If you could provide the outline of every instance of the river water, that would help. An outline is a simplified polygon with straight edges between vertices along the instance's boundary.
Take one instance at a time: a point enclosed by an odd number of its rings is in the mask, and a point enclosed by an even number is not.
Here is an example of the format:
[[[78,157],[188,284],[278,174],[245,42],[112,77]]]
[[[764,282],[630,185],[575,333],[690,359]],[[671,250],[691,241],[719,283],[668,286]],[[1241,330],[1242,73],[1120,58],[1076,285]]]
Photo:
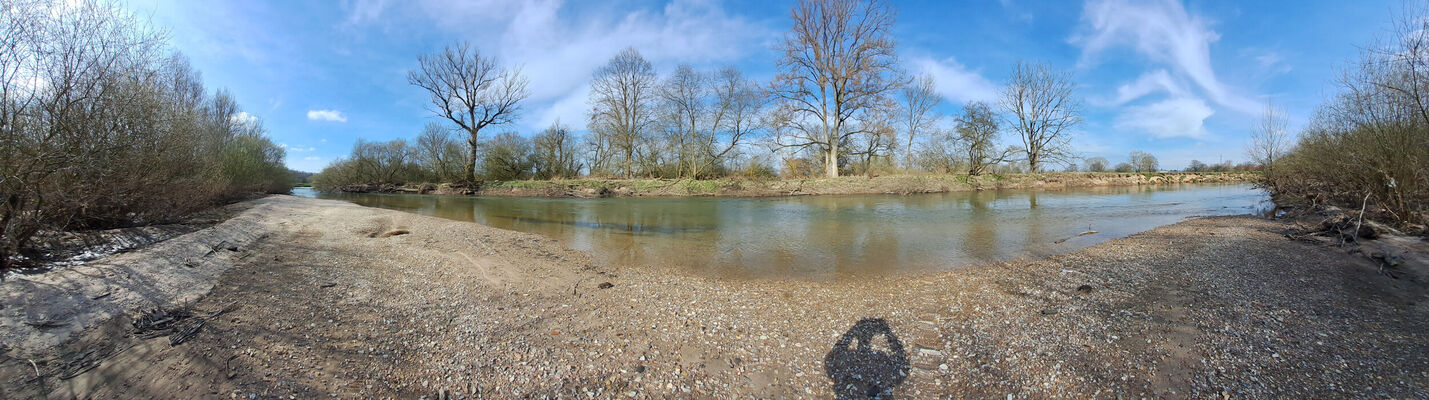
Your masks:
[[[1189,184],[1181,185],[1100,187],[1047,191],[1015,190],[908,195],[855,195],[760,198],[614,198],[600,199],[477,197],[427,195],[319,193],[306,188],[295,189],[294,195],[349,201],[360,205],[405,211],[543,235],[560,240],[569,247],[591,253],[601,262],[625,265],[671,265],[718,276],[752,276],[823,280],[866,275],[953,269],[1009,259],[1063,254],[1193,217],[1259,213],[1269,206],[1267,194],[1247,184],[1220,185]],[[1089,230],[1096,234],[1074,236]]]

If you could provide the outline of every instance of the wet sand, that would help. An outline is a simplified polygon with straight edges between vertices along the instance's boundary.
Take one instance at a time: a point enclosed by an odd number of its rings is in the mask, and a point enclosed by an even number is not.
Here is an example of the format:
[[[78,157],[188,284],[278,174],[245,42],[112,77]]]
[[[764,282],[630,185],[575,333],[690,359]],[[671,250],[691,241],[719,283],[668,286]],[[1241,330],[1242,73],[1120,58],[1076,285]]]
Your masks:
[[[1336,397],[1422,398],[1429,395],[1429,303],[1421,284],[1386,277],[1367,259],[1319,244],[1286,239],[1289,223],[1246,217],[1200,218],[1100,244],[1067,256],[1001,263],[949,272],[847,281],[732,280],[698,276],[675,267],[595,265],[590,257],[545,237],[333,201],[274,196],[236,218],[251,222],[252,240],[215,263],[229,263],[206,295],[184,304],[207,321],[194,339],[172,347],[165,337],[142,340],[128,335],[131,319],[122,315],[91,327],[60,347],[24,348],[8,343],[0,361],[0,397],[105,398],[441,398],[831,398],[890,394],[897,398]],[[22,318],[38,304],[6,304],[0,318]],[[183,257],[184,253],[153,254],[150,247],[124,257]],[[91,365],[101,363],[67,380],[65,367]]]

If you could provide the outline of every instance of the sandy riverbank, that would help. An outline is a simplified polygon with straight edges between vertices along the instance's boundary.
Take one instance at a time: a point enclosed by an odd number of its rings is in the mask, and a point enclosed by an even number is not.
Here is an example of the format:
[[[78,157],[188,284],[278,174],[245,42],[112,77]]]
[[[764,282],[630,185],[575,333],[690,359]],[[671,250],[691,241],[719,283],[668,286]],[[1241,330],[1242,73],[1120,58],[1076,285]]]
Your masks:
[[[977,397],[1351,397],[1422,398],[1429,394],[1429,301],[1421,284],[1384,277],[1367,259],[1322,245],[1285,239],[1286,223],[1247,217],[1197,219],[1104,243],[1067,256],[986,266],[921,276],[827,283],[723,280],[690,275],[675,268],[593,265],[590,257],[539,236],[332,201],[273,196],[235,218],[252,239],[212,255],[203,250],[152,247],[90,264],[95,270],[148,276],[126,263],[172,261],[178,269],[187,256],[215,264],[214,288],[190,305],[196,315],[211,316],[194,339],[172,347],[164,337],[142,340],[126,336],[129,319],[121,316],[87,329],[60,347],[12,345],[0,355],[0,397],[189,398],[305,398],[526,397],[830,398],[840,389],[863,395],[885,389],[900,398]],[[12,324],[46,305],[11,301],[0,314]],[[876,337],[869,349],[834,350],[844,335]],[[223,232],[228,223],[166,242],[207,243],[204,232]],[[97,366],[63,381],[64,367],[92,365]]]
[[[1259,176],[1254,173],[1076,173],[1054,172],[1045,174],[985,175],[979,176],[957,175],[934,175],[850,176],[834,178],[798,179],[728,179],[706,180],[678,179],[580,179],[537,181],[494,181],[471,185],[434,184],[406,185],[350,185],[339,189],[344,192],[418,193],[425,194],[530,197],[666,197],[711,196],[754,197],[818,195],[945,193],[950,192],[1007,189],[1060,189],[1080,187],[1153,185],[1191,183],[1233,183],[1252,182]]]

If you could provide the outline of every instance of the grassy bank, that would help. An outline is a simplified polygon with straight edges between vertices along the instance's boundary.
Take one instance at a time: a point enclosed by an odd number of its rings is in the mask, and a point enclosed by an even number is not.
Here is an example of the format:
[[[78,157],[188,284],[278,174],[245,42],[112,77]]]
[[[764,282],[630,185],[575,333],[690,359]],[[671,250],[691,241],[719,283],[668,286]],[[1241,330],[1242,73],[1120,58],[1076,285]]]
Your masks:
[[[744,179],[699,180],[683,179],[579,179],[557,180],[489,181],[473,185],[447,184],[393,185],[350,185],[339,189],[344,192],[368,192],[533,197],[647,197],[726,196],[753,197],[843,194],[903,194],[1010,189],[1058,189],[1076,187],[1146,185],[1184,183],[1219,183],[1250,182],[1259,178],[1257,173],[1060,173],[970,176],[966,175],[902,175],[867,177],[855,176],[834,178],[758,180]]]

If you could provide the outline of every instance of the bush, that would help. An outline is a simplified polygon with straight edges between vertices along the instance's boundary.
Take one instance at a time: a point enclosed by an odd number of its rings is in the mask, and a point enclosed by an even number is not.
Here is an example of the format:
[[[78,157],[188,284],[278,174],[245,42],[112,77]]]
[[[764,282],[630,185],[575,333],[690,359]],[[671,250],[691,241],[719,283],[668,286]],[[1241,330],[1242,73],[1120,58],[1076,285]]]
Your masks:
[[[110,4],[32,0],[0,4],[0,27],[24,27],[20,29],[0,28],[0,42],[7,45],[0,58],[0,157],[0,277],[6,270],[39,260],[34,239],[41,232],[134,225],[169,220],[249,192],[287,192],[293,177],[283,166],[284,151],[267,139],[259,121],[243,112],[224,90],[209,96],[197,73],[181,55],[164,56],[164,38]]]
[[[1403,19],[1393,37],[1399,41],[1386,46],[1369,46],[1354,69],[1341,80],[1342,91],[1317,113],[1293,149],[1266,167],[1266,184],[1281,202],[1337,205],[1353,209],[1365,207],[1371,216],[1398,223],[1402,226],[1421,225],[1429,221],[1429,172],[1429,106],[1429,21],[1421,17]]]

